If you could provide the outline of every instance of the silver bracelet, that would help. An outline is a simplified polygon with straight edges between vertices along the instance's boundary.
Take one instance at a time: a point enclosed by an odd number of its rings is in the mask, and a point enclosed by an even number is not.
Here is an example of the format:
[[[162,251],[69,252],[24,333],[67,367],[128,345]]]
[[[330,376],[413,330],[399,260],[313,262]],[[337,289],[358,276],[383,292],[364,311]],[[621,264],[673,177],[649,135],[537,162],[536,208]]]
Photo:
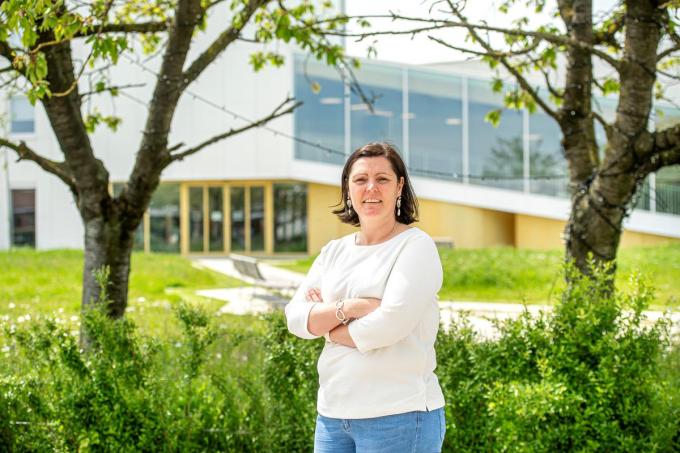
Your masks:
[[[346,316],[346,315],[343,310],[344,304],[344,299],[340,299],[335,303],[336,309],[335,315],[337,319],[341,322],[341,324],[345,325],[349,324],[350,320],[350,318]]]

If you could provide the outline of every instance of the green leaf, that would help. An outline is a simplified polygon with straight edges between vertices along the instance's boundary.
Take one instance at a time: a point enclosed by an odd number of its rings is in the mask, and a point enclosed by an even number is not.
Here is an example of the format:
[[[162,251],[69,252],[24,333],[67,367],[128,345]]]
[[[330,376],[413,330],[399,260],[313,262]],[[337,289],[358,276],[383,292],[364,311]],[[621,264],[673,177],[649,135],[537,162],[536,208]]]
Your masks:
[[[602,83],[602,91],[604,95],[612,94],[614,93],[618,93],[620,88],[620,85],[617,79],[609,78]]]
[[[485,115],[484,120],[489,123],[493,125],[493,127],[499,127],[502,111],[502,109],[496,109],[491,111],[490,111]]]

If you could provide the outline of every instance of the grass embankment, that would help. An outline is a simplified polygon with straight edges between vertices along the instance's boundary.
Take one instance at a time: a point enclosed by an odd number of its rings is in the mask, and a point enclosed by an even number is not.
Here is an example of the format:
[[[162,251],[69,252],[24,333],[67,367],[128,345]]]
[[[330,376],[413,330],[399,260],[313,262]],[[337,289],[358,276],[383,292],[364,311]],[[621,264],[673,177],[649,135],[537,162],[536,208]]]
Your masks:
[[[439,295],[441,300],[485,301],[502,302],[522,302],[532,304],[545,304],[554,302],[554,298],[564,286],[561,270],[564,252],[560,250],[543,251],[521,250],[510,248],[468,249],[441,249],[440,254],[444,271],[444,282]],[[620,250],[617,277],[617,285],[620,289],[629,290],[631,277],[639,272],[655,289],[656,298],[654,304],[657,308],[680,305],[680,244],[664,246],[640,247]],[[314,257],[280,265],[290,270],[305,273],[314,261]]]
[[[33,317],[38,314],[54,314],[69,322],[77,323],[80,311],[83,258],[82,251],[71,250],[39,251],[20,249],[0,253],[0,317],[5,316],[15,319],[29,315]],[[238,287],[244,284],[240,281],[209,270],[195,268],[188,259],[175,255],[134,253],[132,259],[132,267],[127,315],[145,332],[153,334],[176,334],[177,322],[172,313],[173,305],[182,300],[200,305],[209,313],[215,313],[225,302],[195,295],[195,291],[201,289]],[[234,322],[251,322],[241,318],[223,315]]]

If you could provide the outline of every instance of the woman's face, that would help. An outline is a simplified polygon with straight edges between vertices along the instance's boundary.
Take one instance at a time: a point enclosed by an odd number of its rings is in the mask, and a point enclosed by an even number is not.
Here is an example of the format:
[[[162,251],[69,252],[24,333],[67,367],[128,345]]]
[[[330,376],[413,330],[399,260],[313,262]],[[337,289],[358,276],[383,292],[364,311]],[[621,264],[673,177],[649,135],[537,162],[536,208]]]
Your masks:
[[[397,198],[401,193],[404,181],[402,177],[398,179],[388,159],[382,156],[375,157],[362,157],[355,161],[350,170],[348,185],[348,191],[353,207],[363,225],[366,221],[385,220],[396,217],[395,207]]]

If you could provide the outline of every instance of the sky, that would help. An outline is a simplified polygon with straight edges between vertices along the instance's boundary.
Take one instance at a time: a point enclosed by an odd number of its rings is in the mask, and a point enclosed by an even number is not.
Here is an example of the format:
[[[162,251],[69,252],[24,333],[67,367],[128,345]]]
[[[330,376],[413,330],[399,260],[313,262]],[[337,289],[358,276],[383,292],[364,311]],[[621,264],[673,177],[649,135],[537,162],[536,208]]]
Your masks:
[[[368,46],[377,40],[377,59],[414,64],[420,64],[459,61],[470,57],[431,41],[424,35],[413,38],[404,36],[383,36],[375,38],[368,38],[361,43],[352,38],[347,38],[347,48],[350,55],[365,57]],[[532,28],[545,23],[562,23],[559,19],[552,18],[552,14],[557,8],[557,0],[547,0],[543,14],[535,13],[533,9],[524,7],[525,0],[518,1],[519,5],[511,10],[508,15],[498,12],[497,5],[501,3],[497,0],[468,0],[464,12],[470,21],[475,22],[485,21],[490,25],[505,27],[512,27],[513,20],[526,15]],[[428,10],[432,4],[432,0],[345,0],[348,15],[385,14],[390,11],[408,16],[428,17]],[[464,46],[465,33],[460,30],[450,30],[445,33],[438,34],[448,42]],[[594,17],[610,9],[618,2],[613,0],[594,0]],[[376,27],[381,23],[375,19],[372,24]],[[393,24],[382,22],[389,27],[394,28]]]

